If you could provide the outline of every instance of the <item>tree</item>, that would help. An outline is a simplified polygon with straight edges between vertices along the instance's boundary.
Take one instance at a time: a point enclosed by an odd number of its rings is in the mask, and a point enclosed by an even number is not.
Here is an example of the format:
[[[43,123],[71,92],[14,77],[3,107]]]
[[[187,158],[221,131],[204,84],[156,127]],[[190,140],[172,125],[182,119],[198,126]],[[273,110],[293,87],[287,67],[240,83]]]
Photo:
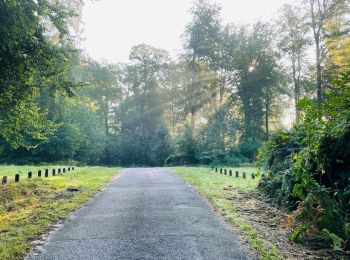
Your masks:
[[[90,59],[81,61],[85,65],[81,68],[82,72],[82,76],[81,80],[84,80],[89,86],[83,89],[82,89],[80,94],[88,98],[91,104],[96,107],[98,113],[104,121],[104,125],[106,134],[116,133],[117,129],[116,123],[113,119],[114,113],[113,113],[120,103],[122,98],[122,93],[121,80],[120,72],[118,66],[113,65],[109,64],[101,64],[97,62]]]
[[[126,68],[127,72],[124,82],[128,89],[129,94],[121,104],[119,116],[121,125],[121,148],[124,153],[121,158],[123,163],[128,164],[134,163],[141,164],[159,165],[163,163],[168,155],[169,149],[168,130],[164,120],[165,100],[161,97],[166,84],[166,77],[165,73],[170,59],[166,51],[142,44],[132,48],[130,55],[131,64]]]
[[[348,18],[350,14],[350,1],[347,5],[345,4],[337,14],[328,21],[325,27],[326,31],[325,45],[327,52],[327,58],[325,62],[324,77],[327,82],[331,82],[331,79],[335,77],[340,73],[348,71],[350,62],[350,21]]]
[[[72,95],[76,84],[69,78],[70,59],[72,51],[66,21],[71,14],[63,9],[59,2],[29,0],[25,1],[1,1],[0,3],[0,89],[0,135],[14,147],[19,147],[23,146],[29,148],[35,146],[38,141],[45,139],[51,130],[55,128],[53,123],[45,119],[45,111],[40,110],[36,101],[40,94],[40,90],[46,88],[52,93],[58,93]],[[48,38],[50,31],[55,30],[58,36],[58,42],[54,43]],[[50,28],[44,26],[49,23]]]
[[[300,116],[300,112],[297,105],[298,101],[301,97],[301,93],[302,75],[306,68],[306,60],[305,58],[307,49],[310,43],[308,33],[309,29],[305,21],[305,16],[303,13],[301,8],[299,7],[288,5],[284,5],[281,11],[281,15],[277,22],[278,29],[279,35],[279,41],[278,43],[283,53],[287,55],[291,67],[293,86],[294,84],[294,98],[296,118],[298,120]]]
[[[207,67],[214,72],[219,69],[220,59],[221,32],[222,30],[221,25],[220,10],[221,8],[215,4],[210,4],[208,1],[200,0],[196,2],[191,10],[191,14],[193,15],[192,21],[187,25],[185,33],[185,42],[184,46],[186,51],[185,57],[189,64],[192,74],[188,89],[191,99],[190,108],[192,133],[194,133],[196,120],[196,114],[203,100],[198,99],[206,95],[202,93],[201,82],[211,80],[208,75],[204,75],[204,77],[200,77],[201,75],[200,67]],[[224,90],[223,86],[220,87],[220,101],[222,101]],[[217,91],[215,89],[211,91],[210,98],[216,97]]]
[[[340,12],[342,12],[344,5],[348,1],[344,0],[307,0],[306,5],[307,3],[308,16],[311,20],[310,21],[311,28],[313,33],[313,38],[315,46],[316,66],[316,80],[317,98],[318,102],[322,102],[323,90],[322,65],[327,55],[325,45],[325,40],[327,36],[327,32],[326,27],[328,22]],[[342,32],[332,32],[336,34]]]
[[[231,72],[229,80],[232,86],[233,94],[240,99],[243,116],[243,131],[242,140],[245,141],[259,142],[265,137],[261,127],[265,124],[265,135],[268,139],[269,131],[269,122],[270,110],[275,98],[279,91],[278,79],[280,74],[277,62],[278,56],[276,51],[273,47],[273,32],[268,24],[258,23],[251,27],[245,26],[238,28],[232,27],[226,29],[226,38],[231,40],[231,44],[226,46],[226,55],[231,54],[231,61],[225,64],[226,70]],[[264,117],[266,122],[263,123]]]

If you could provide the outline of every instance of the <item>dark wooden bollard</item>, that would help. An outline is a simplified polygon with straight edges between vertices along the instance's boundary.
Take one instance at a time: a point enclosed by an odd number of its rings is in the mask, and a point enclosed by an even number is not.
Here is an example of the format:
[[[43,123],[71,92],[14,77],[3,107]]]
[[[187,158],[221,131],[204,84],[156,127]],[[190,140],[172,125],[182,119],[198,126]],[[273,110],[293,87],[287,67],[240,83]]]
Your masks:
[[[63,173],[67,172],[66,171],[65,167],[64,169],[63,167]]]
[[[224,175],[227,175],[227,169],[224,169]]]
[[[246,179],[246,174],[247,173],[243,172],[243,179]]]
[[[5,185],[7,184],[8,180],[7,176],[4,176],[2,179],[2,184]]]
[[[74,171],[74,167],[72,167],[72,171]]]
[[[69,168],[68,166],[68,173],[71,169],[70,166]]]
[[[38,177],[41,177],[42,175],[42,174],[41,170],[38,170]]]
[[[232,176],[232,170],[230,168],[229,172],[229,176]]]
[[[52,171],[52,175],[55,176],[56,174],[56,170],[54,168]]]
[[[252,173],[251,175],[252,179],[255,179],[256,175],[255,177],[255,173]]]
[[[222,168],[220,168],[220,174],[224,173],[222,172]]]
[[[49,170],[47,169],[45,169],[45,177],[46,179],[49,175]]]
[[[28,179],[31,179],[32,177],[32,172],[30,172],[32,171],[28,172]]]
[[[237,170],[236,173],[235,177],[238,178],[239,176],[239,172]]]
[[[59,175],[61,173],[61,169],[59,167],[58,172]]]
[[[216,166],[215,171],[216,172],[218,172],[218,168]]]
[[[17,173],[15,176],[15,182],[19,182],[20,178],[20,174]]]
[[[214,170],[214,167],[212,165],[211,169]]]

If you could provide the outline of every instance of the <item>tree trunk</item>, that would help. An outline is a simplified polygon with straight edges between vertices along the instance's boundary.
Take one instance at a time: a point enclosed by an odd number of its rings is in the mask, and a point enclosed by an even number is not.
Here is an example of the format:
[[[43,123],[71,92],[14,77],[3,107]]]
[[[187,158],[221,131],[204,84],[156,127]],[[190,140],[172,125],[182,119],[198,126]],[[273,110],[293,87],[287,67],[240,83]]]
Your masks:
[[[269,99],[267,95],[267,94],[266,92],[265,108],[265,124],[266,140],[270,139],[269,138]]]
[[[193,55],[192,64],[192,74],[191,91],[191,125],[192,135],[193,135],[195,128],[195,124],[196,108],[195,91],[197,82],[196,81],[196,69],[195,58]]]
[[[103,101],[102,99],[102,103],[104,103],[104,105],[102,106],[104,106],[103,110],[104,118],[105,131],[108,136],[109,132],[109,126],[108,115],[109,109],[108,104],[109,106],[107,98],[105,97]]]
[[[300,112],[297,106],[300,96],[300,79],[301,69],[300,54],[296,54],[297,56],[296,58],[294,53],[293,55],[292,60],[292,69],[294,88],[294,97],[295,107],[296,121],[298,121],[300,117]]]
[[[314,7],[314,1],[310,0],[311,13],[312,19],[312,28],[315,42],[316,60],[316,79],[317,99],[318,103],[322,103],[322,85],[321,64],[321,57],[320,38],[320,34],[322,27],[322,23],[323,23],[321,17],[318,18],[321,19],[321,21],[317,25],[316,18]],[[320,7],[320,3],[318,0],[318,4]]]
[[[320,50],[320,46],[319,37],[317,36],[315,36],[316,52],[316,82],[317,96],[317,100],[320,104],[322,101],[322,84],[321,65],[321,61],[320,54],[321,56]]]

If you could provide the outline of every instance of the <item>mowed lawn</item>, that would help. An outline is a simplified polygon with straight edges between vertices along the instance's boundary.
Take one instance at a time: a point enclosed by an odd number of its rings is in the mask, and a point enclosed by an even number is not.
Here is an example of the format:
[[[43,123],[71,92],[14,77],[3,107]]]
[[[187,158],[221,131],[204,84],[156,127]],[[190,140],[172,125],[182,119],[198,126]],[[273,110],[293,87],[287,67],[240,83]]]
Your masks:
[[[78,208],[86,202],[119,172],[120,168],[95,167],[77,168],[73,171],[67,172],[58,176],[52,176],[51,171],[52,168],[59,168],[52,166],[48,167],[12,166],[0,166],[0,176],[11,176],[9,185],[0,185],[0,259],[22,259],[25,254],[31,247],[31,241],[40,238],[40,235],[49,230],[57,220],[65,219],[70,213]],[[43,172],[46,168],[50,169],[50,178],[37,178],[37,170],[40,168]],[[15,172],[22,172],[20,183],[14,183],[11,179]],[[33,179],[28,180],[26,177],[28,171],[33,171]]]
[[[61,172],[63,168],[66,168],[66,172],[68,167],[72,167],[71,166],[61,165],[38,166],[33,166],[27,165],[23,166],[13,165],[0,165],[0,178],[2,179],[3,176],[7,176],[9,181],[14,181],[14,178],[15,174],[19,173],[20,175],[20,179],[24,179],[28,177],[28,172],[31,171],[33,175],[33,177],[36,177],[38,173],[38,169],[42,171],[42,176],[44,176],[45,170],[46,169],[50,170],[49,171],[49,175],[52,175],[52,169],[56,169],[56,174],[58,168],[61,168]],[[75,166],[75,170],[79,169]]]
[[[218,172],[216,172],[210,168],[204,167],[172,167],[171,169],[190,184],[195,186],[198,190],[206,194],[214,193],[223,189],[224,186],[231,186],[234,188],[244,191],[250,191],[255,190],[259,180],[259,176],[252,180],[251,175],[252,173],[257,174],[258,168],[254,167],[223,168],[221,169],[227,169],[227,176],[222,173],[221,175],[219,171],[220,167],[218,168]],[[237,170],[240,173],[238,178],[234,177]],[[229,176],[229,172],[231,168],[233,176]],[[244,171],[246,174],[246,179],[242,178]]]
[[[245,235],[246,239],[259,253],[262,259],[280,259],[281,257],[277,252],[276,246],[272,247],[268,245],[267,241],[262,238],[253,226],[252,226],[240,216],[239,212],[233,203],[231,202],[229,197],[231,192],[243,192],[248,197],[257,190],[256,189],[259,180],[259,176],[252,180],[251,173],[257,173],[258,168],[249,167],[231,168],[227,168],[227,170],[232,169],[233,173],[232,177],[223,174],[217,173],[210,168],[200,167],[169,167],[169,170],[175,173],[190,185],[194,187],[202,196],[206,198],[223,217]],[[243,171],[247,173],[247,178],[243,180],[242,175]],[[239,171],[239,178],[235,178],[235,171]]]

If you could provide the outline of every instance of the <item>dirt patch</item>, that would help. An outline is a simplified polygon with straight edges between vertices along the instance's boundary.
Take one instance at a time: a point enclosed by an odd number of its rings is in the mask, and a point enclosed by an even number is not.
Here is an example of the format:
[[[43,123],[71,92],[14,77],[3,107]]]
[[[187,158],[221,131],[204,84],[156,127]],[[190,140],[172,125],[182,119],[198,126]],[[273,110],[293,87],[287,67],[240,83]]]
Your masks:
[[[59,192],[61,193],[57,193],[54,197],[53,200],[57,200],[64,199],[66,200],[72,198],[74,194],[66,192]]]
[[[266,240],[271,247],[276,246],[279,253],[287,259],[350,259],[350,255],[344,254],[325,249],[314,249],[309,246],[293,243],[289,238],[292,228],[293,221],[291,216],[275,207],[272,203],[262,196],[254,193],[244,192],[236,190],[229,186],[223,188],[223,192],[226,199],[230,200],[237,209],[240,216],[248,223],[255,228],[262,238]]]

